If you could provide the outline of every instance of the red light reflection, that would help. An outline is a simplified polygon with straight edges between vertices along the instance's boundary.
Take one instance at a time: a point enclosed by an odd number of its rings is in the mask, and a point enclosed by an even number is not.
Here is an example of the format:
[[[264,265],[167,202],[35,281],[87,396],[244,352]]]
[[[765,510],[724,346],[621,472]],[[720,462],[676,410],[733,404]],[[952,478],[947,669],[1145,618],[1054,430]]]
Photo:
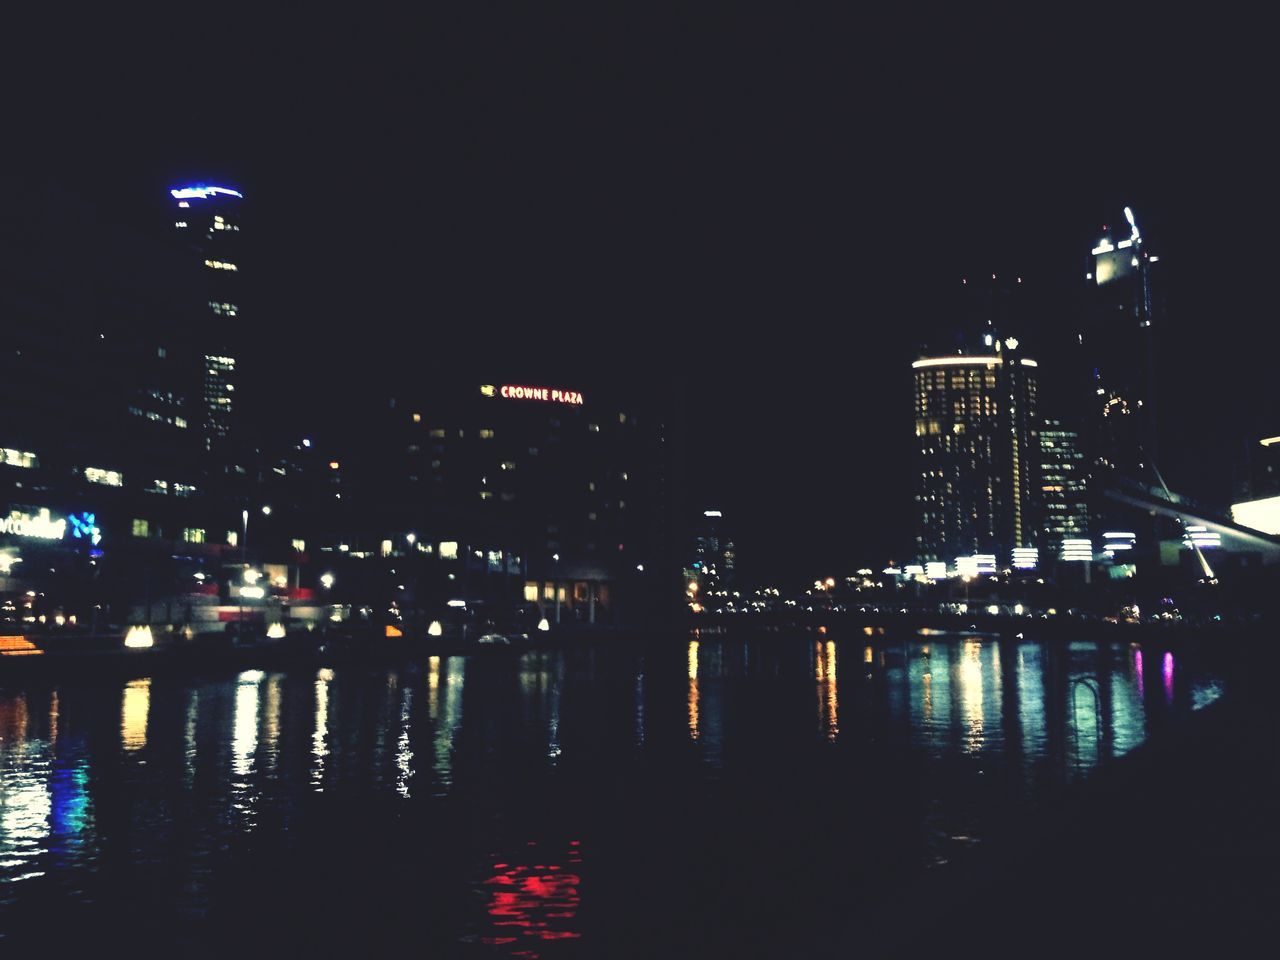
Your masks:
[[[518,946],[511,956],[534,958],[541,956],[534,948],[539,942],[576,939],[582,934],[572,928],[580,903],[579,888],[581,881],[576,869],[581,862],[580,841],[572,840],[563,856],[541,857],[536,843],[529,843],[517,856],[526,862],[514,863],[495,858],[492,875],[483,883],[490,888],[489,917],[495,932],[482,938],[485,944]]]

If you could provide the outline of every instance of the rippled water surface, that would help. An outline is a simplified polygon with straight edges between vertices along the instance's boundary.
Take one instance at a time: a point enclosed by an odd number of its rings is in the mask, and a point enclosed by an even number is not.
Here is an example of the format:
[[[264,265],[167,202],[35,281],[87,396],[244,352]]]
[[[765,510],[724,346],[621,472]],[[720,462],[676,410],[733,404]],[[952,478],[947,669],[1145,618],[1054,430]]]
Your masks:
[[[1139,645],[1062,644],[926,633],[896,636],[873,630],[836,638],[809,631],[750,638],[705,634],[683,642],[428,658],[393,669],[358,666],[202,675],[0,681],[0,932],[14,944],[126,936],[155,948],[395,946],[430,955],[523,956],[684,955],[748,943],[766,956],[807,928],[850,914],[914,871],[943,868],[959,849],[982,842],[1012,812],[1026,808],[1220,696],[1220,680],[1191,656]]]

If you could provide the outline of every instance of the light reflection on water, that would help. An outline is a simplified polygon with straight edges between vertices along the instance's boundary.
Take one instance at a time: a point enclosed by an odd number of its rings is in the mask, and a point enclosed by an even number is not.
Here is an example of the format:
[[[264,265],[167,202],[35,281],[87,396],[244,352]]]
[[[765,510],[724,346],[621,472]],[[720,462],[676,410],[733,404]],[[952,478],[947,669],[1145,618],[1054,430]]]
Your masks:
[[[703,634],[672,650],[619,648],[437,657],[391,672],[348,667],[288,673],[247,670],[220,680],[187,681],[176,676],[37,684],[0,690],[0,909],[19,902],[29,882],[53,880],[70,899],[82,896],[80,872],[103,870],[103,850],[124,841],[136,863],[177,876],[177,910],[203,911],[216,870],[210,857],[237,837],[288,829],[291,815],[311,797],[386,797],[410,811],[425,811],[458,795],[488,811],[493,831],[477,852],[471,881],[488,891],[487,919],[469,935],[496,951],[513,944],[533,956],[548,942],[577,939],[578,900],[590,883],[577,838],[539,836],[541,822],[523,809],[533,787],[496,791],[495,783],[532,784],[531,777],[567,777],[591,787],[597,766],[621,777],[660,760],[675,790],[714,780],[735,765],[786,760],[808,748],[817,751],[806,763],[858,766],[859,751],[873,743],[930,762],[1005,773],[1027,795],[1132,749],[1172,715],[1208,705],[1222,693],[1221,682],[1167,651],[1131,645],[1053,644],[965,636],[737,638]],[[982,832],[963,778],[939,779],[920,830],[967,842]],[[946,852],[925,844],[923,859],[941,863]],[[845,773],[851,792],[869,789]]]

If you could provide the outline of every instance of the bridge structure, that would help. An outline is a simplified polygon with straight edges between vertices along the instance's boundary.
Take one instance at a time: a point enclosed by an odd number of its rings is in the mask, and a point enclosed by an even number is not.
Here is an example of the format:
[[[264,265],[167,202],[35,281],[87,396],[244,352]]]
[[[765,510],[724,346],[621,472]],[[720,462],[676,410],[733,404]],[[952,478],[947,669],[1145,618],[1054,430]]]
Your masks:
[[[1149,486],[1132,481],[1120,480],[1111,484],[1104,492],[1108,499],[1145,512],[1174,519],[1186,530],[1197,527],[1221,537],[1220,549],[1227,552],[1257,554],[1265,564],[1280,563],[1280,538],[1240,525],[1232,520],[1227,512],[1172,492],[1163,486]]]

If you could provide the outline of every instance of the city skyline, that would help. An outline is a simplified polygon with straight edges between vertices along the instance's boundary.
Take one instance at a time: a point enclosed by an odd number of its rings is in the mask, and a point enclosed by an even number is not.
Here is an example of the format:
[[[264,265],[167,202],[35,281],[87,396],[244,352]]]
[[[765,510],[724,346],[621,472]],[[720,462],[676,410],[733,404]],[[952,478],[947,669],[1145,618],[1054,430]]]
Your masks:
[[[1140,138],[1117,117],[1064,115],[1065,90],[1054,90],[1044,112],[1027,114],[1027,96],[992,114],[930,103],[914,85],[893,105],[854,109],[851,125],[837,124],[843,94],[869,65],[834,84],[790,46],[771,70],[730,52],[723,75],[703,75],[688,52],[661,74],[625,57],[618,70],[596,71],[605,51],[588,52],[577,70],[522,46],[513,25],[496,25],[490,53],[471,62],[460,51],[440,50],[433,63],[379,62],[365,49],[296,87],[290,65],[265,59],[225,78],[215,136],[205,118],[182,108],[191,91],[158,87],[127,71],[113,75],[102,91],[144,93],[125,114],[73,110],[55,125],[39,109],[63,102],[56,83],[34,94],[30,164],[142,224],[156,225],[174,184],[225,179],[242,187],[253,208],[253,244],[270,244],[261,268],[243,278],[257,301],[258,316],[243,326],[246,359],[273,410],[322,425],[340,420],[345,389],[454,368],[481,351],[486,362],[541,380],[629,379],[640,390],[682,390],[689,415],[691,500],[727,508],[739,526],[744,569],[785,570],[798,556],[843,566],[905,553],[913,537],[913,507],[897,463],[912,451],[911,418],[895,414],[912,389],[907,366],[924,342],[953,335],[948,298],[961,278],[995,272],[1023,277],[1048,328],[1068,322],[1089,246],[1132,205],[1164,257],[1169,279],[1165,369],[1174,383],[1166,428],[1181,442],[1162,453],[1171,486],[1226,501],[1233,461],[1250,438],[1276,433],[1277,403],[1257,387],[1267,372],[1264,352],[1240,349],[1266,305],[1260,242],[1274,197],[1260,185],[1245,199],[1223,193],[1220,183],[1250,181],[1262,154],[1240,149],[1229,165],[1210,138],[1184,143],[1172,91],[1148,109]],[[1205,128],[1228,136],[1249,103],[1239,100]],[[487,78],[484,65],[505,55],[522,82]],[[847,534],[837,544],[810,534],[833,525]],[[975,149],[958,153],[946,146],[962,130]],[[107,156],[85,149],[110,139]],[[715,131],[703,122],[714,104]]]

